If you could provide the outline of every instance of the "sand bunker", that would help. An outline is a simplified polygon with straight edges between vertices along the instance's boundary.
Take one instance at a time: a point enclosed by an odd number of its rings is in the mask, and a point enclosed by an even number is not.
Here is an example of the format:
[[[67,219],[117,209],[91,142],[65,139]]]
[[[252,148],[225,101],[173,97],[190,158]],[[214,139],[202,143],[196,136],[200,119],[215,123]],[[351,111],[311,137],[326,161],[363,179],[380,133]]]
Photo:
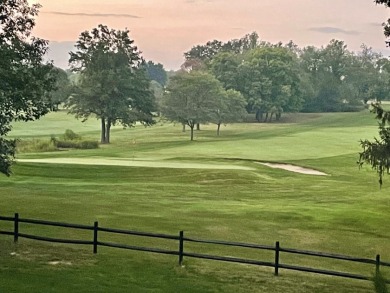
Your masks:
[[[201,163],[183,162],[161,161],[136,160],[104,158],[47,158],[45,159],[19,159],[18,162],[33,163],[65,164],[97,165],[123,166],[134,167],[166,168],[177,168],[200,169],[221,169],[228,170],[226,169],[237,170],[255,170],[252,168],[244,166],[224,164],[213,164]],[[289,171],[304,174],[323,176],[328,175],[328,174],[319,171],[298,166],[289,164],[267,163],[257,162],[260,164],[273,168],[283,169]]]
[[[320,171],[315,170],[294,165],[289,164],[269,163],[260,163],[260,164],[273,168],[283,169],[289,171],[297,173],[312,175],[323,176],[329,175]]]
[[[183,162],[161,161],[132,160],[124,159],[93,158],[48,158],[44,159],[18,159],[17,162],[34,163],[40,163],[63,164],[69,164],[92,165],[100,165],[119,166],[138,167],[161,168],[177,168],[198,169],[202,169],[243,170],[254,170],[254,168],[244,166],[224,164],[220,164]]]
[[[47,263],[50,265],[72,265],[72,263],[68,261],[51,261]]]

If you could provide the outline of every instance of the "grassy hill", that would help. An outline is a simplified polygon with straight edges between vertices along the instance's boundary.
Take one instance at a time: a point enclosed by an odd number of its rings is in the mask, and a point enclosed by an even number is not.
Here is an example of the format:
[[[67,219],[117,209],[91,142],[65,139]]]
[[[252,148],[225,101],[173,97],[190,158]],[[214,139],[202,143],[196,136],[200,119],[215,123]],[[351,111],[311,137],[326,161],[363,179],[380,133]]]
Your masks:
[[[175,234],[182,230],[191,237],[273,245],[277,240],[285,247],[328,252],[373,258],[380,253],[383,260],[390,261],[389,202],[390,178],[386,178],[381,191],[375,174],[368,166],[359,171],[357,164],[360,139],[374,138],[378,126],[370,113],[361,113],[295,114],[286,115],[281,122],[268,124],[250,123],[228,125],[221,130],[221,137],[216,137],[216,125],[204,125],[196,134],[194,143],[189,140],[189,133],[181,133],[181,126],[161,122],[154,126],[146,128],[140,125],[129,129],[113,128],[112,143],[93,150],[74,150],[43,153],[19,153],[17,157],[21,161],[13,168],[14,174],[11,178],[0,177],[0,192],[2,196],[0,215],[11,215],[18,211],[22,217],[85,224],[95,221],[106,227]],[[259,267],[192,259],[185,259],[185,267],[178,267],[176,257],[103,248],[94,256],[89,248],[42,243],[21,239],[18,245],[14,246],[10,237],[0,236],[0,280],[0,292],[46,292],[202,292],[372,292],[371,282],[359,281],[281,270],[281,277],[274,277],[270,269]],[[99,140],[99,121],[93,119],[84,124],[63,112],[50,114],[36,122],[15,124],[11,135],[26,140],[36,138],[49,141],[51,135],[59,136],[68,128],[90,139]],[[282,256],[282,262],[369,274],[373,268],[367,266],[292,256]],[[271,253],[195,245],[187,248],[212,254],[235,255],[270,261],[274,261]],[[281,162],[304,166],[325,172],[327,176],[305,175],[259,165],[259,161]],[[33,234],[67,238],[81,237],[78,231],[24,225],[23,230]],[[144,245],[161,245],[155,240],[115,236],[109,240]],[[62,164],[32,163],[28,159],[63,159]],[[0,229],[12,229],[9,224],[0,222]],[[111,161],[113,165],[98,165],[101,160]],[[115,165],[118,160],[128,162],[129,166]],[[73,164],[78,160],[95,164]],[[50,264],[54,259],[61,262],[55,266]],[[162,247],[172,247],[169,242]]]

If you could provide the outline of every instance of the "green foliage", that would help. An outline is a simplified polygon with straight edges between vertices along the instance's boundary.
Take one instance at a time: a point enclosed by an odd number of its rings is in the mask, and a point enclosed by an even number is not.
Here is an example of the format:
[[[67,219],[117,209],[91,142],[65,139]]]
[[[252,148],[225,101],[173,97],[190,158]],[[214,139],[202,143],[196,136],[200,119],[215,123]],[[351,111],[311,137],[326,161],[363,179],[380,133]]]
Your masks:
[[[112,126],[118,123],[124,126],[133,126],[137,121],[147,125],[154,124],[152,112],[155,108],[154,97],[150,90],[150,83],[144,71],[141,67],[142,59],[137,48],[129,37],[129,31],[114,30],[100,24],[90,32],[86,31],[81,34],[76,45],[77,51],[71,52],[69,61],[72,71],[81,73],[80,79],[75,92],[68,101],[67,106],[70,112],[78,118],[87,119],[92,115],[101,120],[101,143],[110,143],[110,131]]]
[[[155,100],[156,106],[156,110],[159,112],[162,105],[162,101],[164,92],[164,88],[161,84],[154,80],[152,80],[150,84],[151,91],[153,92]]]
[[[142,64],[142,67],[145,68],[148,77],[151,81],[155,81],[159,83],[161,86],[165,86],[167,81],[167,74],[162,64],[160,63],[156,64],[152,61],[148,61],[146,64],[146,62]]]
[[[311,95],[306,96],[303,111],[308,112],[317,112],[358,111],[362,109],[367,101],[372,100],[383,100],[389,98],[389,72],[386,68],[387,59],[372,51],[372,49],[363,44],[361,47],[362,51],[357,54],[350,52],[342,41],[333,40],[324,48],[318,49],[311,46],[304,48],[300,56],[300,63],[301,69],[305,72],[304,79],[306,83],[312,85]]]
[[[360,144],[363,150],[359,155],[360,155],[358,163],[360,167],[364,164],[369,164],[377,173],[379,177],[379,183],[381,187],[383,183],[383,176],[390,173],[390,111],[384,111],[380,104],[373,104],[371,112],[375,113],[378,121],[379,127],[379,139],[375,137],[374,141],[365,140],[361,140]]]
[[[80,135],[75,133],[71,130],[67,129],[60,139],[56,138],[53,134],[49,140],[43,139],[20,139],[16,140],[18,153],[45,152],[55,151],[59,149],[67,148],[82,149],[95,149],[99,147],[99,143],[96,141],[87,140],[83,139]]]
[[[81,138],[81,136],[72,131],[73,130],[67,129],[64,134],[63,137],[64,140],[80,140]]]
[[[292,112],[300,109],[301,99],[299,91],[299,79],[298,74],[295,68],[296,58],[286,48],[280,47],[263,47],[249,51],[245,57],[244,61],[238,68],[238,85],[237,89],[246,97],[248,103],[247,107],[250,112],[255,112],[257,121],[271,121],[273,114],[279,120],[283,112]]]
[[[40,139],[30,139],[32,140],[26,139],[22,139],[24,140],[17,140],[16,148],[18,153],[22,153],[41,152],[48,152],[57,150],[56,141],[52,140],[53,139],[48,140]]]
[[[240,92],[231,89],[228,90],[221,96],[216,109],[215,109],[210,122],[217,124],[217,135],[219,136],[220,132],[220,128],[221,124],[234,123],[243,121],[247,113],[245,108],[246,104],[246,100],[245,99]]]
[[[237,78],[238,74],[238,68],[241,62],[239,56],[230,52],[223,52],[216,55],[211,62],[210,67],[211,71],[218,80],[223,83],[224,87],[227,89],[237,89],[239,85],[238,84],[239,82]]]
[[[11,173],[10,168],[13,161],[14,155],[15,157],[16,140],[12,140],[6,139],[1,136],[0,137],[0,172],[6,174],[8,177]]]
[[[41,5],[35,4],[30,6],[27,0],[2,0],[0,4],[0,117],[0,172],[6,175],[10,175],[11,171],[10,169],[15,152],[15,141],[4,138],[11,129],[10,125],[12,121],[28,121],[35,120],[47,113],[52,109],[52,101],[49,93],[53,90],[54,86],[55,78],[52,74],[52,64],[43,64],[43,58],[48,48],[47,41],[30,36],[35,24],[35,18]]]
[[[84,149],[95,149],[99,148],[99,144],[97,141],[85,140],[75,140],[77,141],[71,140],[57,140],[55,143],[56,147],[59,148],[65,148]]]
[[[67,72],[59,68],[55,67],[53,67],[52,73],[54,77],[55,75],[56,80],[55,89],[51,92],[53,107],[54,109],[58,109],[58,106],[63,103],[65,103],[72,92],[72,87]]]
[[[169,83],[163,99],[162,113],[169,120],[188,125],[191,130],[191,140],[193,140],[193,129],[196,124],[211,122],[215,116],[215,112],[219,109],[219,101],[223,98],[224,90],[222,86],[218,80],[210,74],[198,71],[191,71],[190,73],[184,72],[173,77]]]
[[[61,139],[57,139],[52,137],[51,140],[55,145],[58,148],[65,148],[84,149],[95,149],[99,147],[99,143],[97,141],[85,140],[78,134],[69,129],[67,129],[62,137],[62,141]]]
[[[186,61],[197,61],[207,65],[218,54],[223,52],[227,52],[233,54],[241,54],[252,49],[256,48],[259,44],[259,38],[258,33],[254,32],[250,34],[246,34],[243,38],[231,40],[225,43],[221,41],[215,40],[207,42],[205,45],[199,45],[192,47],[189,51],[184,53]],[[184,66],[185,68],[187,63],[185,63]],[[194,64],[189,62],[188,64]]]
[[[271,121],[273,115],[278,121],[282,114],[296,111],[311,112],[349,112],[362,110],[366,102],[370,100],[385,100],[390,99],[390,61],[363,44],[361,52],[355,53],[348,50],[346,44],[339,40],[331,40],[327,46],[319,48],[309,46],[302,49],[291,41],[284,45],[280,42],[276,44],[260,41],[257,34],[253,33],[238,40],[233,40],[225,43],[217,40],[208,42],[204,45],[195,46],[189,51],[185,53],[186,60],[182,67],[186,70],[209,70],[223,85],[227,89],[233,89],[239,91],[247,100],[247,111],[255,114],[258,121]]]

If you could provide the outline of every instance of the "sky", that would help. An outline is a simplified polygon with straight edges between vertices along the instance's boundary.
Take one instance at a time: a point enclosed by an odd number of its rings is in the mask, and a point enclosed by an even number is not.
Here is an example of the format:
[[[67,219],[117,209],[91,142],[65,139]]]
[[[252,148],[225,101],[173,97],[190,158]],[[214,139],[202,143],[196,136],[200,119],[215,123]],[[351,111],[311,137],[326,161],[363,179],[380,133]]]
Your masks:
[[[68,53],[73,47],[81,32],[92,29],[101,23],[115,29],[130,29],[130,35],[146,60],[162,63],[167,70],[177,70],[184,61],[183,54],[194,46],[216,39],[223,41],[240,38],[246,34],[256,31],[262,40],[273,43],[294,41],[300,47],[311,45],[318,47],[325,46],[333,39],[344,40],[350,50],[358,52],[362,43],[390,57],[390,49],[386,48],[382,25],[390,16],[390,8],[386,9],[383,5],[375,5],[374,0],[173,0],[29,0],[30,4],[38,2],[42,5],[33,35],[50,41],[49,58],[54,60],[55,66],[67,68]]]

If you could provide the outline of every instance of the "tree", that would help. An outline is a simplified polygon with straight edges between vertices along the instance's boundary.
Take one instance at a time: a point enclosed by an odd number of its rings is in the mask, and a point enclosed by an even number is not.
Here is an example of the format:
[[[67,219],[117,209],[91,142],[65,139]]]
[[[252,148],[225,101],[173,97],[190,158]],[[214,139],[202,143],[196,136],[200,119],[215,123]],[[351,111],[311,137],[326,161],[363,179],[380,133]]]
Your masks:
[[[68,77],[68,73],[60,68],[54,67],[52,71],[53,76],[55,76],[56,80],[55,87],[53,91],[51,92],[53,107],[54,109],[58,109],[58,105],[59,105],[66,102],[72,91],[71,88],[71,83]]]
[[[87,119],[92,115],[101,120],[101,143],[110,143],[110,132],[111,126],[119,123],[125,126],[131,126],[138,122],[148,125],[153,125],[154,97],[150,90],[150,82],[141,66],[143,61],[137,48],[129,36],[129,31],[114,30],[100,24],[90,32],[86,31],[81,34],[76,45],[77,52],[71,52],[69,61],[72,71],[80,73],[79,81],[76,92],[72,96],[67,104],[70,113],[74,114],[78,118]]]
[[[369,101],[379,101],[386,100],[389,95],[389,73],[386,68],[388,60],[387,58],[383,58],[381,54],[375,52],[369,47],[363,44],[361,47],[362,51],[357,54],[351,56],[351,64],[347,70],[344,82],[345,81],[351,89],[349,95],[350,97],[354,98],[357,103],[361,103],[363,101],[365,105]]]
[[[238,56],[232,53],[228,52],[223,52],[216,55],[211,62],[210,69],[213,74],[219,81],[223,83],[224,87],[227,89],[238,89],[237,81],[238,73],[237,68],[239,67],[240,63]]]
[[[214,57],[220,53],[225,52],[230,53],[236,55],[242,54],[259,46],[269,45],[265,42],[259,42],[259,38],[258,33],[254,32],[246,35],[239,39],[234,39],[224,43],[218,40],[209,41],[204,45],[198,45],[193,47],[188,51],[184,53],[185,61],[182,66],[182,69],[186,70],[197,69],[203,69],[207,68],[210,64]]]
[[[358,163],[360,167],[364,164],[369,164],[378,174],[380,187],[383,183],[383,177],[385,173],[390,174],[390,111],[384,111],[380,104],[373,104],[373,108],[371,111],[376,114],[376,119],[378,120],[379,128],[379,134],[380,138],[375,138],[374,141],[365,140],[360,142],[360,144],[363,150],[359,155],[360,155]]]
[[[54,89],[55,78],[52,73],[52,63],[43,63],[43,58],[48,48],[48,42],[44,40],[31,36],[31,32],[35,25],[35,18],[39,11],[40,5],[36,4],[30,6],[27,0],[4,0],[0,2],[0,172],[8,176],[12,173],[10,169],[15,153],[16,140],[10,140],[6,139],[6,135],[11,129],[11,121],[28,121],[37,119],[51,110],[52,106],[51,99],[49,93]]]
[[[287,48],[275,47],[263,47],[248,51],[243,61],[237,69],[237,86],[235,89],[241,92],[247,100],[247,108],[249,112],[254,112],[256,116],[257,121],[271,121],[273,114],[278,121],[284,111],[296,111],[300,109],[301,100],[299,90],[299,78],[298,73],[295,68],[295,57]],[[265,113],[265,118],[262,117]]]
[[[150,84],[150,89],[152,92],[154,96],[156,106],[156,110],[159,116],[161,107],[163,95],[164,93],[164,88],[161,84],[154,80],[152,80]]]
[[[162,64],[160,63],[156,64],[152,61],[148,61],[143,64],[144,69],[145,68],[148,78],[153,81],[153,80],[157,82],[162,86],[165,86],[167,81],[167,74]]]
[[[207,123],[213,120],[216,109],[218,109],[218,103],[220,99],[224,94],[224,90],[220,82],[212,75],[204,72],[196,71],[188,72],[182,72],[171,78],[163,98],[162,114],[168,119],[189,126],[191,130],[191,142],[194,138],[193,134],[194,126],[198,123]]]
[[[246,100],[245,99],[240,92],[230,89],[220,96],[220,99],[218,104],[218,108],[215,109],[211,122],[217,124],[217,136],[221,135],[220,134],[220,128],[221,124],[224,124],[237,122],[241,122],[247,113],[245,108],[246,104]]]
[[[185,59],[188,60],[199,60],[203,62],[207,62],[211,60],[215,55],[221,51],[223,47],[223,43],[222,42],[217,40],[207,42],[205,45],[199,45],[192,47],[190,51],[184,53]]]
[[[372,81],[376,79],[379,71],[375,69],[375,58],[376,54],[363,45],[361,54],[357,55],[349,51],[343,41],[335,40],[331,40],[327,46],[319,49],[311,46],[305,48],[301,51],[299,61],[301,73],[306,85],[312,84],[304,89],[310,94],[305,94],[305,101],[303,107],[303,112],[325,112],[354,111],[363,109],[363,101],[374,86]]]

